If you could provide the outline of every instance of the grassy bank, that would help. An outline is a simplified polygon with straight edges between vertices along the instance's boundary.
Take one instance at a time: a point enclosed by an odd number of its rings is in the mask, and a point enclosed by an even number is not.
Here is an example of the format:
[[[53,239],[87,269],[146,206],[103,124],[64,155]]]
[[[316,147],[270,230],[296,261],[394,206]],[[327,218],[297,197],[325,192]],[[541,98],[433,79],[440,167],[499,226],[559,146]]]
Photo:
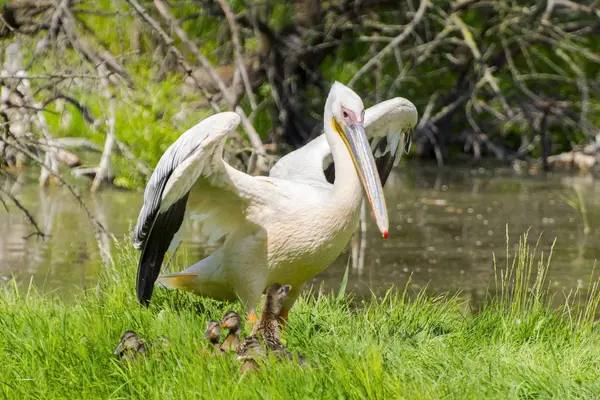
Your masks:
[[[489,299],[481,310],[471,310],[458,296],[429,298],[424,294],[412,296],[400,290],[382,299],[371,299],[357,304],[338,294],[304,296],[293,309],[284,338],[290,348],[304,354],[319,366],[303,368],[292,365],[271,363],[259,374],[240,375],[238,361],[233,357],[208,358],[201,355],[203,329],[208,319],[217,318],[228,308],[240,309],[236,304],[225,305],[185,294],[158,290],[152,307],[148,310],[137,307],[133,283],[137,253],[123,248],[114,267],[106,273],[97,287],[87,290],[76,303],[68,304],[55,297],[20,291],[13,285],[0,293],[0,398],[99,398],[103,399],[128,398],[158,399],[173,398],[461,398],[593,398],[600,390],[600,336],[594,319],[599,299],[596,282],[586,292],[575,292],[557,308],[551,308],[545,277],[548,263],[542,256],[534,259],[535,250],[521,244],[519,252],[497,271],[499,298]],[[127,363],[116,361],[111,355],[121,333],[131,328],[150,340],[166,334],[172,344],[165,350],[155,350],[148,359]]]

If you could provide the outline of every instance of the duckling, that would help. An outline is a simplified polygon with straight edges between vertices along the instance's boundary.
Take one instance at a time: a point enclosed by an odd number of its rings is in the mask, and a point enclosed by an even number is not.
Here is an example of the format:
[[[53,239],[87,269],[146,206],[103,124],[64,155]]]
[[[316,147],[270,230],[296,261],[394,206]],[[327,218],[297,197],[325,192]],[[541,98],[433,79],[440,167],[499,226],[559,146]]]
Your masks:
[[[259,364],[254,360],[252,359],[246,359],[240,368],[240,372],[243,374],[247,372],[257,372],[260,368]]]
[[[159,347],[163,350],[167,350],[170,348],[171,344],[169,338],[163,335],[162,335],[157,338],[156,342],[153,342],[153,345],[156,346],[161,346]]]
[[[120,338],[120,342],[116,349],[113,351],[113,355],[117,355],[120,359],[125,360],[136,359],[139,353],[140,354],[145,357],[146,355],[146,350],[145,345],[142,339],[133,331],[128,330],[123,333]]]
[[[240,367],[240,371],[242,374],[246,372],[254,372],[260,369],[259,365],[256,359],[260,359],[265,357],[266,355],[265,349],[262,344],[257,337],[248,337],[240,346],[238,350],[238,356],[237,358],[243,362],[242,366]],[[242,350],[242,346],[244,346]]]
[[[261,315],[251,334],[238,348],[238,359],[245,361],[242,370],[249,361],[263,356],[272,352],[274,354],[279,357],[287,355],[285,345],[281,342],[280,337],[278,317],[285,299],[291,288],[290,284],[283,286],[277,282],[268,287],[263,303]]]
[[[245,351],[244,355],[238,355],[238,359],[242,360],[243,362],[240,368],[240,372],[243,374],[247,372],[258,372],[260,369],[260,364],[255,360],[263,358],[266,356],[265,351],[262,345],[258,340],[254,339],[251,343],[247,343],[246,351]]]
[[[211,347],[215,350],[219,350],[220,330],[221,330],[219,321],[214,320],[210,320],[207,325],[204,337],[203,338],[208,340],[212,345]]]
[[[240,338],[241,318],[239,314],[233,311],[227,311],[223,316],[221,323],[221,328],[225,328],[229,330],[229,332],[226,338],[223,342],[220,347],[221,351],[233,351],[237,352],[238,348],[240,344]]]

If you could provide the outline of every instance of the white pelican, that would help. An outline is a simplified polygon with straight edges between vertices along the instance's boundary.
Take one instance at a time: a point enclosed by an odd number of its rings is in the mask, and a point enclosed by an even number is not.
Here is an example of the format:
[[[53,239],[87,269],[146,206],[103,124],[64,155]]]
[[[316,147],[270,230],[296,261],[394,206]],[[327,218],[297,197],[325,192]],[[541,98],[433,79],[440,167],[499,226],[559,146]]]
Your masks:
[[[393,157],[397,157],[400,134],[413,128],[418,120],[415,105],[399,97],[376,105],[365,112],[362,100],[356,93],[339,82],[334,82],[324,108],[324,134],[301,148],[280,159],[272,169],[269,177],[248,175],[233,168],[223,160],[222,153],[226,138],[240,123],[240,117],[234,112],[222,112],[207,118],[181,135],[163,154],[146,187],[143,204],[134,233],[134,247],[142,250],[137,277],[137,296],[140,303],[148,305],[156,281],[167,287],[187,290],[196,294],[222,300],[240,299],[250,320],[256,321],[256,307],[264,290],[277,281],[293,286],[280,315],[285,320],[304,283],[323,271],[344,249],[357,228],[364,189],[378,227],[385,239],[388,235],[388,216],[381,183],[365,130],[377,141],[383,136],[388,136],[388,150]],[[224,238],[222,245],[211,255],[179,273],[158,276],[165,253],[182,223],[190,190],[195,184],[200,201],[204,231],[214,241]],[[323,172],[331,154],[336,170],[335,183],[329,184]]]

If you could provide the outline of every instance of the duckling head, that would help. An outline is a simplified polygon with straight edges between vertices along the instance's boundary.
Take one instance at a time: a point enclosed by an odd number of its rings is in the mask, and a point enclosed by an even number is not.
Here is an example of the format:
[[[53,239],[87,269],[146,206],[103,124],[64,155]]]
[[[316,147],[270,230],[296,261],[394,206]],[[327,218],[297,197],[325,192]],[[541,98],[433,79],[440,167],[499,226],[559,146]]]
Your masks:
[[[161,348],[165,350],[169,348],[170,346],[170,342],[169,338],[163,335],[162,335],[157,338],[157,345],[160,345]]]
[[[240,315],[236,312],[232,311],[227,311],[223,316],[220,327],[228,330],[232,333],[237,333],[241,326],[241,319]]]
[[[212,320],[208,322],[206,330],[204,335],[204,339],[208,339],[211,343],[218,344],[218,343],[220,339],[220,325],[219,321]]]
[[[143,343],[140,337],[133,331],[128,330],[123,333],[120,338],[120,342],[113,352],[113,355],[118,355],[124,357],[131,352],[137,352],[146,353],[143,347]]]
[[[265,350],[261,342],[255,337],[251,337],[246,339],[238,351],[237,358],[239,360],[250,360],[256,358],[264,357],[266,354]]]
[[[274,317],[278,317],[281,310],[284,302],[288,294],[291,289],[291,285],[282,285],[278,283],[274,283],[268,287],[265,298],[263,306],[263,313],[267,313]]]

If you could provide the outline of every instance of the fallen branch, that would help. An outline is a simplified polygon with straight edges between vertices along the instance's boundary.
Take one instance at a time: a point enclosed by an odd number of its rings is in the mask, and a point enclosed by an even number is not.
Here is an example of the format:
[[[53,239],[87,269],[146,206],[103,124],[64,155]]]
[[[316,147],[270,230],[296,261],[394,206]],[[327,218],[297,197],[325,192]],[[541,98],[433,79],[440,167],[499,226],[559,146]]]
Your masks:
[[[61,21],[62,27],[69,41],[73,47],[83,58],[97,67],[103,65],[112,74],[108,77],[114,84],[119,84],[119,79],[115,79],[118,77],[128,85],[133,87],[133,83],[129,75],[122,66],[115,61],[113,55],[103,54],[99,53],[93,50],[89,44],[83,40],[80,40],[76,30],[76,20],[75,18],[68,9],[64,9]]]

